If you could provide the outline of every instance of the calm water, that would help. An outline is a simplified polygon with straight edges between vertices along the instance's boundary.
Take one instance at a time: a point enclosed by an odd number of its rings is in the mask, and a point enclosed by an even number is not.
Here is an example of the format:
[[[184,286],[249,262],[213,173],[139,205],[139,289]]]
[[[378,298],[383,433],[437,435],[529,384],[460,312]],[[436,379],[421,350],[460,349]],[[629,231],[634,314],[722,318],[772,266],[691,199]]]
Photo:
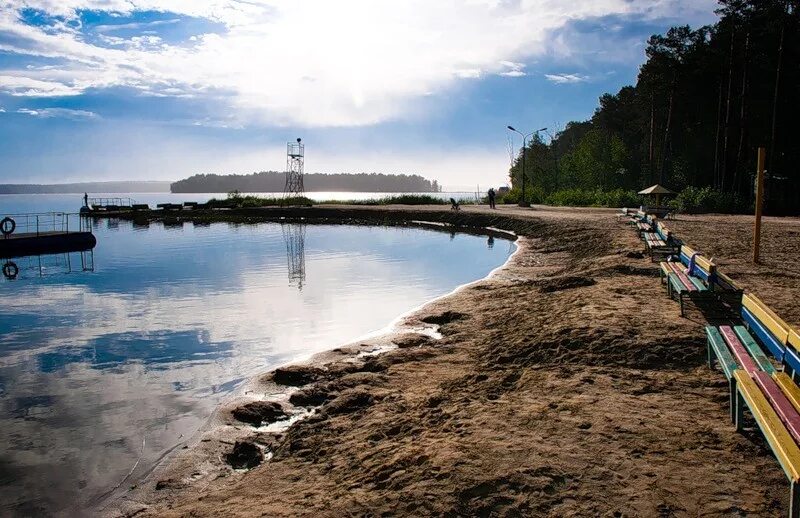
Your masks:
[[[103,221],[94,229],[99,243],[92,253],[16,259],[22,271],[15,281],[0,280],[0,515],[73,515],[94,504],[123,479],[143,451],[142,460],[128,484],[146,471],[164,454],[197,430],[220,402],[256,373],[380,330],[399,315],[466,282],[478,279],[504,262],[514,246],[498,239],[491,248],[486,238],[413,229],[267,224],[163,227],[160,223],[137,228],[126,222]],[[15,213],[28,201],[18,198]]]

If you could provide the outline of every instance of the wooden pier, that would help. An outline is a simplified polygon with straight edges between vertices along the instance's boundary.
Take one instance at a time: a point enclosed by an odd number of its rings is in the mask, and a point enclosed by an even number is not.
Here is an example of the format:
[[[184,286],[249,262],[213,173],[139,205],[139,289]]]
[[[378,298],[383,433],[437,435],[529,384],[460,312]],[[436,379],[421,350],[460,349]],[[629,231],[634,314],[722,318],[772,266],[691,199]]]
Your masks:
[[[77,214],[61,213],[41,213],[39,214],[20,214],[5,216],[0,227],[0,258],[9,258],[30,255],[74,252],[92,249],[96,244],[96,239],[92,232],[90,223]]]

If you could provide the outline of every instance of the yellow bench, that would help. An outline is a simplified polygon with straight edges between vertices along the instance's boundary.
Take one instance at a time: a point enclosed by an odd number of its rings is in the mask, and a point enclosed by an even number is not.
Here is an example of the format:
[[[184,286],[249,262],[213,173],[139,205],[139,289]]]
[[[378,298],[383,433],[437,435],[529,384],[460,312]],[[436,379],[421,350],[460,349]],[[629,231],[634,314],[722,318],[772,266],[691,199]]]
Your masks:
[[[744,370],[737,370],[733,373],[736,380],[736,431],[741,431],[743,424],[743,411],[746,404],[788,478],[790,482],[790,493],[789,516],[793,518],[800,518],[800,492],[797,487],[800,482],[800,449],[782,423],[780,418],[754,380]]]
[[[750,330],[771,353],[779,361],[783,363],[787,350],[790,327],[758,298],[751,294],[745,294],[742,299],[742,317]],[[790,358],[786,358],[790,367],[794,370],[800,370],[800,358],[795,354]]]

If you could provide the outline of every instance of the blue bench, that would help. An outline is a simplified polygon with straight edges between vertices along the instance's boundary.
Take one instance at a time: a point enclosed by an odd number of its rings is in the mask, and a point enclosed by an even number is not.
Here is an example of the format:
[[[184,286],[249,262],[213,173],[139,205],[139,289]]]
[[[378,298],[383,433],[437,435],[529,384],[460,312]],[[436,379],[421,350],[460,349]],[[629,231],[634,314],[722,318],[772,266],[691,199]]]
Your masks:
[[[744,326],[706,326],[708,361],[710,369],[717,362],[729,382],[730,396],[730,415],[738,431],[742,430],[745,408],[749,411],[790,481],[790,496],[789,517],[800,517],[800,446],[800,389],[793,379],[800,365],[797,361],[800,344],[800,335],[781,319],[755,296],[748,294],[743,297],[741,311]],[[770,354],[781,367],[777,369],[766,352]]]
[[[681,303],[683,317],[683,298],[714,298],[733,308],[738,313],[743,291],[731,278],[718,271],[715,263],[685,244],[680,244],[678,256],[679,261],[661,261],[660,268],[662,282],[666,282],[669,294],[678,293]]]

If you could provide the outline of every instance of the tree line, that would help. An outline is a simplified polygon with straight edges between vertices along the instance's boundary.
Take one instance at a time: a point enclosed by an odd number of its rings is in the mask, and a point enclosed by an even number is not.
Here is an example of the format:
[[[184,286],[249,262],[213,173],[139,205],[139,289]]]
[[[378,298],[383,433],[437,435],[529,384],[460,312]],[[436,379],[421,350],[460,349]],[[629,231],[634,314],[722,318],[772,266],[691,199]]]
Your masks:
[[[688,26],[673,27],[662,35],[654,35],[648,40],[645,63],[641,66],[635,85],[622,87],[616,94],[604,94],[591,120],[569,123],[547,141],[541,134],[535,136],[526,151],[525,175],[533,202],[557,191],[576,189],[611,191],[616,189],[635,190],[657,183],[677,191],[702,189],[736,207],[751,206],[758,146],[767,148],[767,210],[776,213],[798,213],[800,178],[796,170],[800,154],[798,122],[800,104],[795,100],[800,88],[800,0],[720,0],[716,24],[693,29]],[[512,185],[518,190],[522,176],[521,154],[516,155],[510,171]]]
[[[342,173],[330,174],[314,173],[304,175],[304,186],[306,191],[312,192],[339,191],[362,192],[438,192],[442,189],[436,180],[429,180],[419,175],[367,173],[349,174]],[[283,192],[286,180],[286,173],[272,171],[241,175],[198,174],[171,184],[171,193],[203,193],[236,191],[243,192]]]

